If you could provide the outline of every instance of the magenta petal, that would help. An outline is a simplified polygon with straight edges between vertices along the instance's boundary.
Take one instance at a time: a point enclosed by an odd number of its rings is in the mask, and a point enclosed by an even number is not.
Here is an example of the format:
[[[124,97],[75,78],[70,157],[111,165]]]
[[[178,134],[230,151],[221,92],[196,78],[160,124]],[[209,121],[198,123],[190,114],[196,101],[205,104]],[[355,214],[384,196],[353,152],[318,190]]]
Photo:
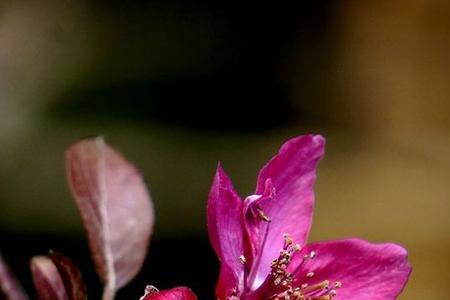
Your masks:
[[[216,173],[208,198],[207,211],[207,223],[209,235],[212,245],[221,262],[221,268],[219,280],[216,290],[216,297],[223,298],[231,293],[233,289],[242,287],[243,281],[244,270],[239,258],[243,253],[243,238],[242,201],[234,189],[230,180],[222,168],[219,163]]]
[[[318,283],[324,280],[329,280],[331,288],[337,281],[343,285],[337,289],[337,296],[333,299],[338,300],[388,300],[395,299],[401,292],[407,281],[411,271],[411,267],[408,262],[407,257],[407,253],[405,249],[395,244],[374,244],[358,239],[349,239],[345,240],[325,242],[309,245],[304,250],[307,254],[311,251],[316,252],[316,257],[312,260],[307,261],[296,275],[295,280],[300,283],[306,283],[310,284]],[[307,272],[313,272],[314,276],[305,280]]]
[[[184,287],[178,287],[169,290],[165,290],[157,292],[151,293],[141,298],[141,300],[197,300],[197,298],[195,294],[188,288]]]
[[[314,201],[314,196],[313,187],[316,177],[316,168],[319,161],[323,157],[325,141],[324,138],[318,135],[307,135],[291,139],[282,146],[278,153],[267,165],[263,167],[259,174],[257,183],[256,194],[263,194],[266,188],[266,180],[271,179],[276,195],[274,200],[270,199],[260,204],[266,215],[272,219],[273,223],[270,237],[280,240],[279,244],[282,245],[283,242],[281,238],[283,233],[289,233],[297,243],[302,245],[306,244],[307,239],[311,224]],[[276,247],[276,253],[280,248]]]
[[[284,243],[283,234],[288,233],[294,241],[302,246],[306,244],[311,224],[314,201],[313,187],[316,177],[316,167],[324,152],[325,139],[318,135],[306,135],[291,139],[283,145],[276,156],[260,171],[255,194],[263,196],[249,204],[253,206],[252,212],[257,208],[261,209],[267,217],[271,219],[269,230],[266,237],[263,233],[267,225],[265,222],[256,222],[251,215],[246,214],[246,227],[249,235],[255,235],[249,237],[253,244],[252,246],[261,258],[256,267],[257,271],[253,288],[263,281],[270,269],[270,262],[276,258]],[[272,186],[275,192],[273,196],[264,196],[272,193]],[[263,238],[271,242],[263,244]],[[250,202],[247,197],[246,203]]]

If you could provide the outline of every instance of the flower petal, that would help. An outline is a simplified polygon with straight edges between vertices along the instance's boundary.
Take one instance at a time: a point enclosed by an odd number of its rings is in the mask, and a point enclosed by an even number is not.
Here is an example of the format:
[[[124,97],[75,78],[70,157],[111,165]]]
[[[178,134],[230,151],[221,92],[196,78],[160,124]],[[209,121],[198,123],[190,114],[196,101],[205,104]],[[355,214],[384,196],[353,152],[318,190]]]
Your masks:
[[[216,297],[223,298],[231,294],[234,288],[241,289],[243,281],[244,269],[239,257],[243,254],[243,238],[242,201],[235,191],[229,178],[219,163],[211,189],[208,197],[207,212],[207,225],[210,239],[213,247],[221,262],[221,270],[218,284],[216,290]]]
[[[197,298],[195,294],[188,288],[184,287],[178,287],[168,290],[164,290],[156,292],[152,292],[140,298],[142,299],[139,300],[197,300]]]
[[[303,246],[306,242],[311,225],[314,200],[313,186],[316,178],[316,167],[324,152],[325,139],[318,135],[306,135],[291,139],[285,143],[268,164],[260,170],[255,195],[262,195],[259,199],[251,200],[254,195],[246,199],[246,206],[248,205],[246,216],[246,228],[254,255],[261,257],[252,268],[256,268],[253,282],[249,282],[253,290],[262,283],[269,272],[271,261],[277,257],[284,244],[283,234],[287,233],[293,238],[294,242]],[[268,232],[264,233],[268,227],[267,222],[255,221],[255,213],[257,209],[271,220]],[[262,240],[270,241],[269,245]]]
[[[411,267],[407,260],[407,253],[405,249],[395,244],[373,244],[363,240],[355,239],[347,239],[349,240],[332,241],[313,244],[305,247],[304,251],[308,253],[312,251],[316,252],[316,257],[312,260],[306,260],[300,270],[294,274],[295,278],[294,283],[300,284],[307,283],[310,285],[321,282],[329,279],[331,288],[335,282],[339,282],[343,285],[337,289],[337,296],[333,299],[338,300],[344,299],[349,300],[388,300],[395,299],[402,291],[409,277],[411,271]],[[306,274],[313,271],[314,275],[309,279]]]

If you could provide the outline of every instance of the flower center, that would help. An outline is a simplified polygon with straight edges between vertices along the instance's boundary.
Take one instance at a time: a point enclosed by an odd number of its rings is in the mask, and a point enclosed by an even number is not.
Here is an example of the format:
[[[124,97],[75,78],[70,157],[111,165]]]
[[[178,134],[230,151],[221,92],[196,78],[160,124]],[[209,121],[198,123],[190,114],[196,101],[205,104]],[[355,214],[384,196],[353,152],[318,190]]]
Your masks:
[[[272,293],[269,297],[269,299],[278,300],[329,300],[335,297],[337,293],[337,289],[342,286],[340,282],[335,282],[332,288],[330,286],[330,282],[326,280],[313,284],[304,283],[299,286],[293,286],[293,278],[301,269],[306,261],[314,259],[317,254],[313,251],[306,255],[304,255],[300,263],[292,273],[288,272],[288,267],[294,255],[299,253],[301,248],[298,244],[294,244],[292,238],[286,233],[284,237],[285,242],[278,258],[274,259],[271,265],[271,271],[270,275],[273,286]],[[314,272],[307,272],[305,280],[310,279],[314,277]]]

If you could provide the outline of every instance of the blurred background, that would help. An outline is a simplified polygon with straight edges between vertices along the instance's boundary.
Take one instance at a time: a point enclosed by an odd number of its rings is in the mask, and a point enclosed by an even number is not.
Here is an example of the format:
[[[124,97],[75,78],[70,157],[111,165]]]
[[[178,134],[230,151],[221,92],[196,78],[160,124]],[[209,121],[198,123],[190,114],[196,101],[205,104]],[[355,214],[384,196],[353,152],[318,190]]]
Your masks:
[[[414,270],[409,284],[400,299],[450,299],[450,183],[450,3],[446,0],[385,0],[299,1],[295,4],[240,4],[200,1],[79,1],[4,1],[0,2],[0,249],[32,295],[28,262],[32,255],[46,253],[49,248],[64,252],[80,265],[94,299],[99,297],[100,285],[94,274],[80,220],[65,181],[63,153],[70,144],[85,135],[100,134],[141,169],[150,187],[157,211],[155,233],[146,265],[133,283],[120,292],[117,299],[138,299],[147,283],[165,289],[176,284],[190,285],[202,298],[213,298],[218,264],[206,238],[205,203],[216,165],[219,158],[242,196],[252,193],[259,169],[289,137],[311,132],[319,133],[327,137],[327,153],[318,170],[314,224],[310,239],[314,241],[357,236],[377,242],[394,241],[408,248]]]

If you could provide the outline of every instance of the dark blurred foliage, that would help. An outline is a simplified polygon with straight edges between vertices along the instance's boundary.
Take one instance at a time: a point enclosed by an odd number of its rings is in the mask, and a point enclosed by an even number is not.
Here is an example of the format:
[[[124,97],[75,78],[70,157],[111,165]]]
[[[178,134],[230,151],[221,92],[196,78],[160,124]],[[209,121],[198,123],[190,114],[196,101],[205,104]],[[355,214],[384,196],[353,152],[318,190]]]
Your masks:
[[[146,284],[151,284],[163,290],[177,286],[187,286],[194,290],[200,299],[209,299],[214,298],[214,288],[216,281],[218,266],[217,260],[207,240],[199,237],[190,237],[177,239],[157,238],[151,242],[151,250],[144,264],[142,272],[128,285],[118,292],[116,299],[138,299],[143,295]],[[35,299],[33,286],[29,266],[29,258],[37,254],[47,254],[49,249],[63,253],[71,258],[81,270],[88,289],[89,299],[101,299],[102,286],[95,272],[93,264],[90,258],[88,246],[86,242],[61,236],[47,235],[13,235],[6,233],[0,233],[2,237],[2,251],[10,266],[16,273],[21,282],[30,295],[31,299]]]

